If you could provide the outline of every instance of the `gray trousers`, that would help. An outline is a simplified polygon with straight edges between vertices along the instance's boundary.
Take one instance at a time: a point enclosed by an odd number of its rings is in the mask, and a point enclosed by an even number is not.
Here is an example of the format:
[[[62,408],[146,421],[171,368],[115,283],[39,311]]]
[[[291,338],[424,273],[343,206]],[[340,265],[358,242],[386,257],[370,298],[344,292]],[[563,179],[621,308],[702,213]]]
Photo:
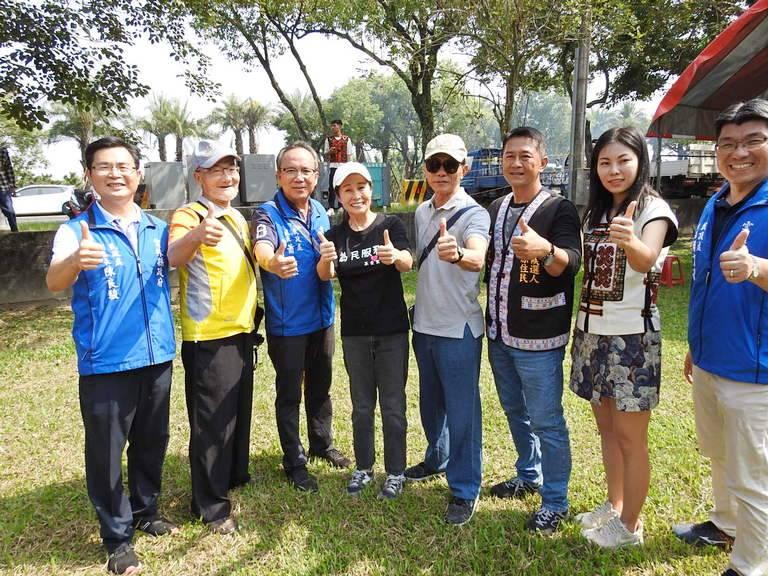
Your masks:
[[[376,404],[378,396],[382,420],[385,470],[389,474],[399,475],[403,473],[406,465],[406,436],[407,428],[405,387],[408,373],[409,345],[407,332],[382,336],[343,336],[342,341],[345,367],[349,377],[350,391],[353,408],[352,415],[354,450],[357,470],[371,470],[375,461],[374,421]]]

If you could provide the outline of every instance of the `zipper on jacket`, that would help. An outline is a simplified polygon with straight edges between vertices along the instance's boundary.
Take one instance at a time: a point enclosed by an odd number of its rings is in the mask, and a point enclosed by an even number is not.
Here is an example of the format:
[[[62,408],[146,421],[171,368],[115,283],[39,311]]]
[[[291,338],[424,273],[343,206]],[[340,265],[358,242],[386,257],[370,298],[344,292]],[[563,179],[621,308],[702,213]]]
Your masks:
[[[154,363],[154,358],[151,339],[150,326],[143,280],[143,275],[141,267],[141,260],[137,253],[136,261],[137,265],[137,273],[142,303],[142,307],[145,325],[145,330],[147,341],[149,360],[152,366]]]
[[[764,306],[765,304],[765,293],[764,291],[761,300],[760,311],[758,317],[756,341],[756,360],[755,383],[760,383],[761,354],[761,330]]]

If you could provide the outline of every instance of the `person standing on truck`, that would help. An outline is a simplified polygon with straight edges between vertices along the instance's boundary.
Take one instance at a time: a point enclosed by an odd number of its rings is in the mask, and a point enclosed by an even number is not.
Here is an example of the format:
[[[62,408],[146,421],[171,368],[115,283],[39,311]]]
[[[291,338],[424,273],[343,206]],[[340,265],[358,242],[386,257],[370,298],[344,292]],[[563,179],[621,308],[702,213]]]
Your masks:
[[[0,209],[5,216],[12,232],[18,232],[17,222],[12,199],[16,189],[16,185],[14,171],[8,150],[6,146],[0,144]]]
[[[338,206],[336,195],[336,186],[334,186],[334,176],[336,171],[342,164],[355,160],[355,147],[349,136],[342,133],[343,123],[341,119],[333,119],[330,125],[331,134],[324,139],[323,154],[324,159],[329,163],[328,200],[329,213],[331,216]]]
[[[72,287],[73,334],[78,360],[80,406],[85,432],[85,459],[87,492],[99,518],[101,539],[109,555],[107,569],[114,574],[135,574],[141,565],[131,543],[135,529],[157,537],[177,531],[176,526],[158,514],[162,469],[169,437],[169,401],[175,341],[169,289],[167,252],[168,228],[165,222],[143,212],[132,200],[140,179],[138,149],[116,137],[105,137],[90,143],[85,150],[86,176],[99,197],[86,211],[60,226],[54,239],[52,260],[45,280],[52,293]],[[122,456],[126,442],[129,497],[123,491]]]
[[[702,454],[710,458],[714,506],[705,522],[674,526],[675,535],[688,543],[726,548],[732,546],[730,562],[722,576],[761,576],[768,572],[768,296],[768,188],[768,100],[754,99],[728,107],[716,119],[716,152],[719,169],[726,182],[704,207],[692,241],[693,263],[688,328],[689,351],[684,361],[684,375],[692,385],[698,442]]]

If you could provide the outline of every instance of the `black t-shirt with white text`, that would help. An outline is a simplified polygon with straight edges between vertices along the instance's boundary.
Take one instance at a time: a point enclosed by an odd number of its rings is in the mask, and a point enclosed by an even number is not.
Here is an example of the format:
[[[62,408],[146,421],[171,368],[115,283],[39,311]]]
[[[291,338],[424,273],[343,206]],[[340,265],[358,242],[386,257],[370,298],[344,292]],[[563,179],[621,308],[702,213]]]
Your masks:
[[[398,217],[379,214],[369,227],[361,231],[353,231],[346,221],[334,226],[325,236],[335,244],[338,259],[335,264],[336,273],[341,286],[341,336],[354,336],[383,335],[408,332],[409,326],[400,273],[394,265],[385,265],[380,262],[376,253],[377,247],[383,244],[383,232],[388,229],[390,240],[396,249],[409,250],[405,226]]]

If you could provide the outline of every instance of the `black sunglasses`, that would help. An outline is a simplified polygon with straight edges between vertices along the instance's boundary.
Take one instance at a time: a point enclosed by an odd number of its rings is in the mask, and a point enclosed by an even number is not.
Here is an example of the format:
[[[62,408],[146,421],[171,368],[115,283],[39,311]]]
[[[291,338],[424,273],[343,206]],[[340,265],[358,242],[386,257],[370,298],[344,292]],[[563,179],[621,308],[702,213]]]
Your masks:
[[[462,164],[453,158],[450,157],[443,160],[435,157],[431,157],[425,161],[425,167],[428,172],[433,173],[437,173],[441,168],[444,168],[447,174],[455,174]]]

